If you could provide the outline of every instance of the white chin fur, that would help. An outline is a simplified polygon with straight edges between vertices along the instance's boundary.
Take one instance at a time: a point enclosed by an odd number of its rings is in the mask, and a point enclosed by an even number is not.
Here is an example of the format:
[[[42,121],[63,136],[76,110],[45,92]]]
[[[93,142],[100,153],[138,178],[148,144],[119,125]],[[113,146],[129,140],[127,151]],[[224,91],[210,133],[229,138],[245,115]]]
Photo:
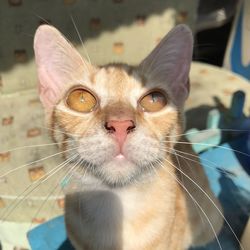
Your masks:
[[[126,158],[120,159],[116,157],[113,158],[113,159],[98,167],[98,172],[105,181],[110,184],[123,184],[131,182],[134,177],[138,175],[139,172],[141,172],[141,169],[133,163],[127,159]]]

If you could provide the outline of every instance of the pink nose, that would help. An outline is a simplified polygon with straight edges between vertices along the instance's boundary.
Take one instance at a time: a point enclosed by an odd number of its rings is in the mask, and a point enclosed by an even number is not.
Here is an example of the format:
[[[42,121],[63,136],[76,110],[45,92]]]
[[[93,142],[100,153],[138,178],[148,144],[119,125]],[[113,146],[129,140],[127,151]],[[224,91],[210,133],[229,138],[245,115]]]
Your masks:
[[[108,132],[113,134],[117,140],[118,143],[120,147],[121,150],[126,138],[128,133],[132,132],[135,128],[135,123],[131,120],[111,120],[107,122],[106,121],[105,127]]]

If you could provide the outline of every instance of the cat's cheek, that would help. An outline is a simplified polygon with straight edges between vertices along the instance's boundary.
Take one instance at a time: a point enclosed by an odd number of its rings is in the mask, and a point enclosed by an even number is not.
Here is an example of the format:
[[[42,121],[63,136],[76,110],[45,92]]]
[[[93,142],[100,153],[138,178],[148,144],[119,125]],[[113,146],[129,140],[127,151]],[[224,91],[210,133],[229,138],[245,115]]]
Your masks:
[[[147,166],[156,161],[162,158],[162,154],[161,145],[159,141],[151,137],[144,134],[139,133],[130,139],[124,148],[124,155],[132,162],[139,167],[142,167]]]

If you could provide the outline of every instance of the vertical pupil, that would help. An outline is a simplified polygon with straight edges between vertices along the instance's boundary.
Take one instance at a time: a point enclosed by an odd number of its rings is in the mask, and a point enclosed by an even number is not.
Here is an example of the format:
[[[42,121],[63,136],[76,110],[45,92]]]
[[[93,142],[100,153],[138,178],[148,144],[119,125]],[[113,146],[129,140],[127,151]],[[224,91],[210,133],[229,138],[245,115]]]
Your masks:
[[[157,102],[158,100],[158,98],[157,94],[153,93],[150,95],[152,96],[152,100],[153,102]]]
[[[83,96],[83,93],[82,94],[81,92],[80,101],[82,104],[85,100]]]

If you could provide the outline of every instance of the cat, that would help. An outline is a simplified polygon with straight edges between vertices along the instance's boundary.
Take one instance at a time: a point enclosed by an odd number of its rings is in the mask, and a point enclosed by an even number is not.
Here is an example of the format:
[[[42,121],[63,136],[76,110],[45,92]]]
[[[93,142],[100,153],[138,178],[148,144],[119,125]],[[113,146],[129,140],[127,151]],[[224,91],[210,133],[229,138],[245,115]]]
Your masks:
[[[189,28],[184,25],[178,25],[166,35],[152,52],[137,66],[118,63],[97,66],[84,59],[63,35],[54,27],[47,25],[41,25],[36,32],[34,40],[34,47],[39,83],[40,99],[45,109],[47,122],[53,132],[53,138],[61,143],[61,150],[64,150],[66,159],[70,160],[71,175],[77,176],[81,183],[77,189],[67,193],[65,200],[65,219],[68,237],[75,248],[80,250],[97,249],[108,250],[161,249],[177,250],[205,244],[217,237],[223,223],[223,214],[220,204],[211,191],[206,177],[191,147],[182,136],[184,129],[184,121],[183,106],[189,94],[189,73],[192,57],[193,37]],[[180,156],[180,151],[188,154],[189,161]]]

